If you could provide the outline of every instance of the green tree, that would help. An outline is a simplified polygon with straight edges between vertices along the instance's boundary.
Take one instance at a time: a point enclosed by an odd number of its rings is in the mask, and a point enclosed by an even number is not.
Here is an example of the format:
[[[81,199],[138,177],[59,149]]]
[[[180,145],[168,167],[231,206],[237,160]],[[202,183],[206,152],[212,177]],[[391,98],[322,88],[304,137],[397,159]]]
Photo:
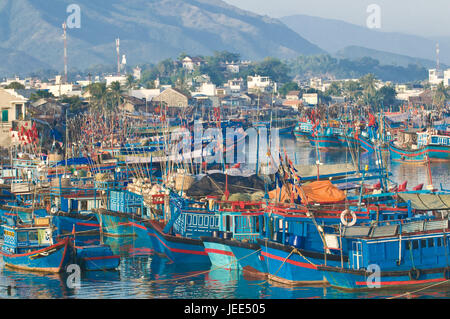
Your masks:
[[[36,92],[31,94],[30,96],[30,100],[32,101],[36,101],[42,98],[54,98],[54,95],[48,91],[46,90],[39,90]]]
[[[279,93],[283,96],[285,96],[291,91],[300,91],[300,88],[296,82],[287,82],[279,89]]]
[[[449,98],[449,94],[448,91],[443,82],[440,82],[436,88],[435,93],[433,99],[433,104],[439,107],[439,108],[443,108]]]
[[[123,100],[123,99],[122,95],[123,91],[122,87],[120,83],[121,82],[115,81],[111,83],[109,87],[110,96],[117,104],[112,103],[112,105],[115,105],[111,108],[114,109],[119,108],[120,105]]]
[[[377,103],[379,107],[386,107],[391,106],[395,104],[396,98],[396,89],[391,86],[386,86],[386,85],[382,87],[377,91]]]
[[[12,89],[16,90],[25,89],[25,86],[22,84],[18,82],[12,82],[4,88],[8,89]]]
[[[108,109],[108,91],[106,85],[106,83],[91,83],[87,88],[87,89],[91,96],[90,99],[90,104],[92,108],[98,111],[100,111]]]

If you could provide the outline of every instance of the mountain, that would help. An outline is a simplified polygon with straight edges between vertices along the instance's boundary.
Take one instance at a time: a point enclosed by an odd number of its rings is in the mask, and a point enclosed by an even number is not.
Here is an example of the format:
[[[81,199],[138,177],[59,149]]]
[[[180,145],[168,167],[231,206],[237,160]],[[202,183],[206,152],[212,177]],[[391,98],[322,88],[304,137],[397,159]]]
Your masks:
[[[81,28],[68,29],[69,68],[83,69],[98,64],[115,64],[116,58],[115,40],[118,36],[121,40],[121,54],[125,54],[129,65],[159,61],[169,57],[175,58],[182,52],[194,55],[206,55],[225,50],[238,53],[245,59],[261,59],[267,56],[282,58],[290,58],[303,54],[307,55],[323,53],[322,49],[306,40],[278,20],[244,11],[218,0],[76,0],[81,10]],[[26,52],[32,59],[27,59],[35,66],[28,66],[31,72],[46,65],[58,70],[63,69],[63,52],[62,23],[68,18],[67,7],[75,1],[69,0],[37,1],[33,0],[1,0],[0,5],[0,48],[13,52],[18,51]],[[17,72],[13,67],[5,66],[9,72]],[[4,58],[4,53],[0,52],[0,58]],[[15,60],[20,63],[20,56]]]
[[[348,46],[336,52],[335,56],[339,58],[344,58],[352,60],[356,60],[360,59],[364,57],[369,57],[377,60],[383,65],[393,65],[406,67],[411,64],[417,64],[423,66],[427,68],[432,68],[436,66],[436,62],[428,59],[416,58],[404,55],[397,54],[356,46]],[[446,67],[445,65],[441,65],[442,67]]]
[[[336,52],[350,46],[355,46],[407,56],[436,61],[436,39],[429,39],[417,36],[399,33],[387,32],[382,32],[378,30],[368,28],[337,20],[320,18],[304,15],[294,15],[280,18],[281,21],[301,36],[331,53]],[[440,60],[444,63],[450,64],[450,41],[442,41],[440,48]]]

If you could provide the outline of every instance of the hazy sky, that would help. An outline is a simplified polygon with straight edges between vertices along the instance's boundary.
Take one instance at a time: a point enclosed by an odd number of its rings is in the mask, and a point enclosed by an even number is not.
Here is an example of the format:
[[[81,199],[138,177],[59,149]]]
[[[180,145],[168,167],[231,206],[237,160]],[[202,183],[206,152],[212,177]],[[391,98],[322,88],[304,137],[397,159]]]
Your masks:
[[[367,13],[367,7],[372,4],[377,4],[381,9],[381,31],[394,31],[425,36],[427,37],[442,36],[450,37],[450,0],[336,0],[223,0],[226,2],[242,9],[276,18],[288,15],[303,14],[346,21],[355,24],[362,25],[366,25],[366,21],[370,13]]]

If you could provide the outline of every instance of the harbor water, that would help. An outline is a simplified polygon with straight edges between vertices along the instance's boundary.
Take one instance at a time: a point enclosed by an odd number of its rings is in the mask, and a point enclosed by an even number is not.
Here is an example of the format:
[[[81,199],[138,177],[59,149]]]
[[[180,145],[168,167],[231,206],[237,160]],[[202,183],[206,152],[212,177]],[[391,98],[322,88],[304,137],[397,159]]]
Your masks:
[[[75,286],[69,284],[71,274],[65,273],[57,275],[35,273],[13,270],[0,265],[0,298],[33,299],[52,299],[56,298],[73,299],[225,299],[345,299],[403,297],[404,291],[379,291],[375,288],[366,292],[350,293],[327,287],[294,287],[284,286],[256,278],[252,278],[241,272],[218,269],[213,266],[176,264],[167,259],[155,255],[151,247],[135,238],[100,238],[100,234],[91,236],[76,236],[77,244],[86,243],[97,243],[101,240],[106,244],[110,245],[114,253],[121,256],[120,267],[114,271],[100,271],[82,272],[80,282]],[[409,189],[421,183],[429,185],[428,166],[424,165],[398,164],[391,164],[387,161],[389,171],[393,174],[391,179],[399,183],[407,180]],[[315,164],[317,160],[315,149],[303,142],[297,141],[293,138],[284,138],[282,143],[290,158],[298,164]],[[432,181],[435,188],[450,189],[448,175],[450,163],[433,163],[431,167]],[[320,152],[320,162],[327,164],[351,162],[351,155],[343,150]],[[450,298],[450,292],[444,288],[432,288],[413,293],[408,297],[417,298]],[[374,156],[369,154],[361,154],[361,164],[373,166],[375,162]]]

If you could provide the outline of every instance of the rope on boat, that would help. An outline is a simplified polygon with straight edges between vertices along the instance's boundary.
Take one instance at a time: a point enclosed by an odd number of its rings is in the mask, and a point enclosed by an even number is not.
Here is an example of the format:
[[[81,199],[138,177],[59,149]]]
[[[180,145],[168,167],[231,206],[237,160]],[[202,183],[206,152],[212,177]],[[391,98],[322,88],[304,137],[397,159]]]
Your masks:
[[[414,291],[408,292],[405,293],[400,295],[394,296],[385,299],[393,299],[400,298],[406,296],[408,296],[415,293],[426,290],[427,289],[440,285],[450,282],[450,280],[446,280],[438,283],[435,283],[420,289]]]

